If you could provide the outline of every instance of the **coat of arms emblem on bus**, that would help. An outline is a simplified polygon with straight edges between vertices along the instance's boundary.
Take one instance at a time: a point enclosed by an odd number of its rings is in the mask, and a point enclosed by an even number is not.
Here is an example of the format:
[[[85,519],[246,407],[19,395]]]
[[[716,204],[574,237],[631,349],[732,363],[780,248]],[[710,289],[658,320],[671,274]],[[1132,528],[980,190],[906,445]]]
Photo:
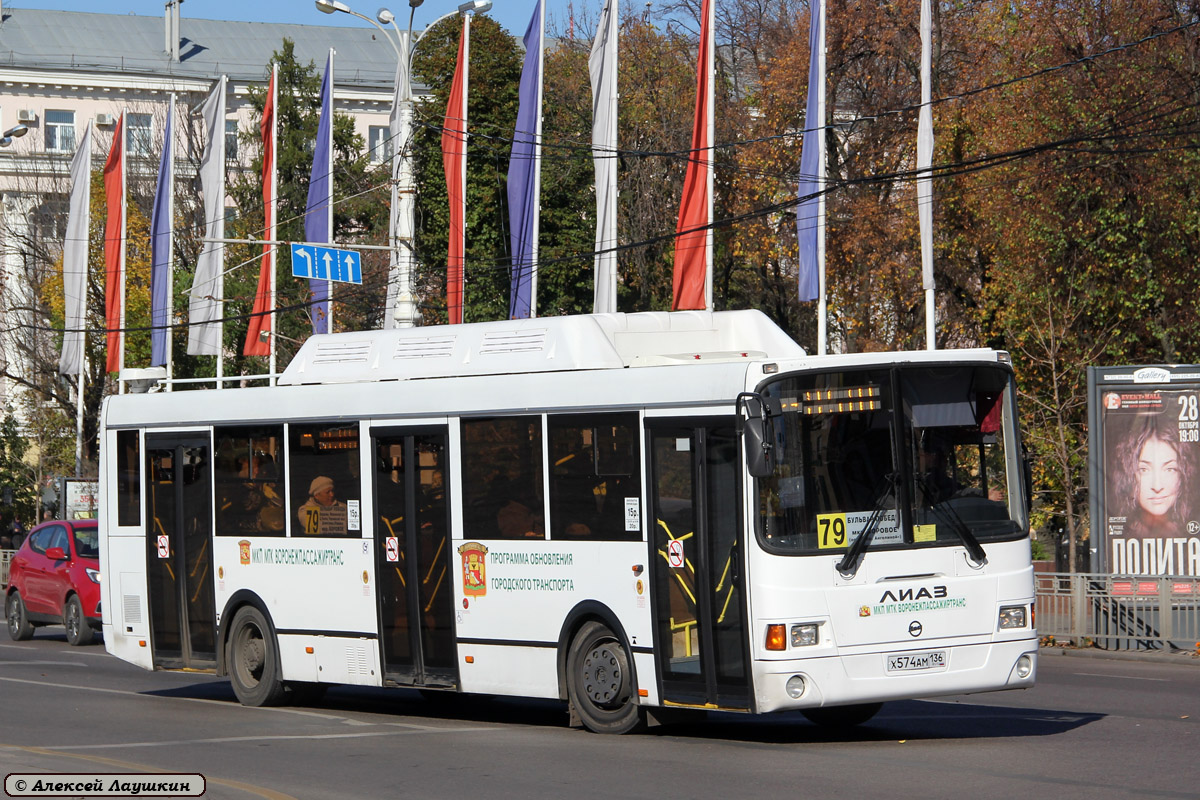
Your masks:
[[[241,540],[238,542],[239,552],[239,557],[241,565],[248,565],[251,561],[251,555],[250,551],[251,543],[249,540]]]
[[[474,542],[466,542],[457,549],[462,557],[462,568],[463,590],[464,595],[470,597],[481,597],[486,595],[486,557],[488,550],[484,545]]]

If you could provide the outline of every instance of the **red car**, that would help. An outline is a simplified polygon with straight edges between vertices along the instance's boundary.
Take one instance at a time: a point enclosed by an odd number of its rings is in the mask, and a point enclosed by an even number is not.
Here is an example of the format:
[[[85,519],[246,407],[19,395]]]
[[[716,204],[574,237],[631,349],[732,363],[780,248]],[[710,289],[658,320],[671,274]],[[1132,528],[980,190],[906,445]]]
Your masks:
[[[35,627],[50,624],[64,624],[70,645],[82,645],[92,642],[94,631],[101,629],[100,582],[97,521],[93,520],[47,521],[32,530],[12,559],[5,601],[5,609],[8,631],[13,640],[19,641],[31,638]]]

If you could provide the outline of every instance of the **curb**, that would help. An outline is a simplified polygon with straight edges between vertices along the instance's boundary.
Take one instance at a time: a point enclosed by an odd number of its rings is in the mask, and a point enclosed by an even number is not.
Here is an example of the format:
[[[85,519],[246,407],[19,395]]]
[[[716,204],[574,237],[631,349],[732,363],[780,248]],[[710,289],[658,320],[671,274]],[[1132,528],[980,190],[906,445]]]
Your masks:
[[[1164,652],[1160,651],[1106,650],[1096,648],[1075,648],[1051,646],[1047,647],[1039,647],[1039,656],[1059,656],[1083,658],[1097,658],[1113,660],[1181,664],[1191,666],[1200,667],[1200,657],[1195,652],[1187,651]]]

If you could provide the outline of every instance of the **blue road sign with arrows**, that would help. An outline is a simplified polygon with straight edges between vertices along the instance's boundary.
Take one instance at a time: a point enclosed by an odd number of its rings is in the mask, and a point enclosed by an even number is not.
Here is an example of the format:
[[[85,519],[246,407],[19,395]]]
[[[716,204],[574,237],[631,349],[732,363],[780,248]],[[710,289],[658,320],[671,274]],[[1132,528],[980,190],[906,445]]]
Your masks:
[[[319,279],[356,284],[362,283],[360,254],[356,251],[335,248],[309,243],[291,243],[292,275],[301,278]]]

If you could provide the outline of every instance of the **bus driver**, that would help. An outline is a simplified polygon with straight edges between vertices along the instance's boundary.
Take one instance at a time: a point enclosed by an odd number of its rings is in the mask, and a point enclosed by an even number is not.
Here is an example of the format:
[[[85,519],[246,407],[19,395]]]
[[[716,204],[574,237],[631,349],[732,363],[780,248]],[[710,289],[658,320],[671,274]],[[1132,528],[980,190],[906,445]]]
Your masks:
[[[306,535],[344,536],[347,531],[347,505],[336,500],[333,480],[326,476],[317,476],[310,484],[307,501],[299,507],[297,515]]]

